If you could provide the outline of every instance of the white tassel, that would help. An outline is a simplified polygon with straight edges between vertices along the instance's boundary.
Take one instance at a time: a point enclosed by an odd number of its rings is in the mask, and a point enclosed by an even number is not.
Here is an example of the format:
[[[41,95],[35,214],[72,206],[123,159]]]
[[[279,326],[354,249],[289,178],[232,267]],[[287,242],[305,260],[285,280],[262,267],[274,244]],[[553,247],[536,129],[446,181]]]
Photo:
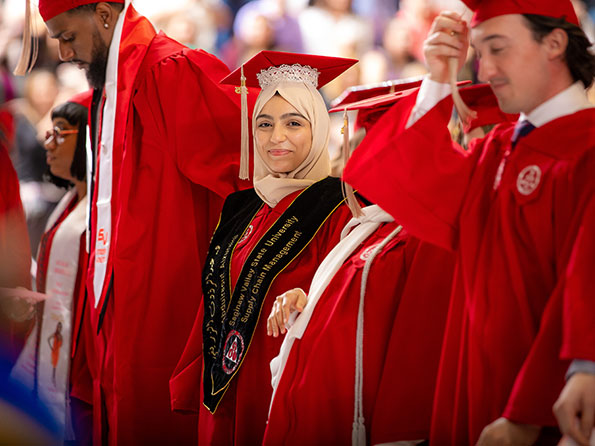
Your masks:
[[[393,238],[397,236],[402,230],[402,226],[399,225],[379,244],[374,248],[365,263],[362,273],[360,292],[360,299],[357,318],[356,341],[355,388],[354,413],[354,418],[352,430],[352,446],[366,446],[366,435],[363,402],[363,348],[364,326],[364,306],[368,277],[372,264],[375,258]]]
[[[366,446],[366,433],[365,426],[363,422],[363,417],[357,420],[359,421],[353,423],[352,438],[352,446]]]
[[[249,161],[250,157],[249,148],[248,108],[247,101],[247,97],[248,91],[246,85],[246,79],[244,75],[243,65],[241,68],[241,86],[235,90],[240,93],[241,97],[241,154],[240,161],[239,178],[245,180],[249,179]]]

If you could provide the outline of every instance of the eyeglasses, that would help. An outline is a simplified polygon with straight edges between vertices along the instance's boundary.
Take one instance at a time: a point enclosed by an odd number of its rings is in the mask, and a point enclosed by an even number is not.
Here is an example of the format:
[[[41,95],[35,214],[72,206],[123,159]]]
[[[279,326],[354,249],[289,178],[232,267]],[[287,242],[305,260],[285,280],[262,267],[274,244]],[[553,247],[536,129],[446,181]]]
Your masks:
[[[49,142],[50,144],[52,137],[57,144],[62,144],[65,139],[65,135],[73,134],[77,134],[79,131],[76,129],[68,130],[62,129],[58,127],[53,127],[52,131],[46,131],[45,138],[45,143],[48,144]]]

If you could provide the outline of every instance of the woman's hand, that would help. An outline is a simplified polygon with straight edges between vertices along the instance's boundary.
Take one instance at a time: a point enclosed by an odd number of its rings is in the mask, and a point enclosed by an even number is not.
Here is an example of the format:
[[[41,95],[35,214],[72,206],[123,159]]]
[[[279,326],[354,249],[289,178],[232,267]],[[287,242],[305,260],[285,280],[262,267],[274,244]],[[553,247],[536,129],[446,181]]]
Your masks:
[[[307,297],[304,291],[299,288],[295,288],[277,297],[274,303],[270,314],[267,320],[267,335],[277,337],[281,334],[285,334],[286,330],[286,325],[289,319],[290,313],[294,311],[302,312],[307,302]]]

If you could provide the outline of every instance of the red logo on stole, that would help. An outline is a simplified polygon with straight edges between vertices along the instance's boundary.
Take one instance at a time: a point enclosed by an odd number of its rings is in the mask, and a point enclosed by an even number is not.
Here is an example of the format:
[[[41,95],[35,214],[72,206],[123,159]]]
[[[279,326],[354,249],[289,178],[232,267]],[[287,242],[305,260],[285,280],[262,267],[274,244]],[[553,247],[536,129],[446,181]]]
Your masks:
[[[244,342],[243,338],[239,332],[233,329],[227,336],[224,346],[224,352],[222,362],[223,369],[226,374],[230,374],[234,372],[240,364],[244,351]]]

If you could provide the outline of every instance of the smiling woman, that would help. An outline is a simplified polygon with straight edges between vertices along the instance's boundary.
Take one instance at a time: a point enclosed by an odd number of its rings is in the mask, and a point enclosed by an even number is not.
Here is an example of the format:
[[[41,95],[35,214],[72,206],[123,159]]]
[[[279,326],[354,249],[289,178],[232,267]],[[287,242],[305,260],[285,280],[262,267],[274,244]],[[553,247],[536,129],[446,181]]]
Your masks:
[[[259,156],[273,172],[286,174],[294,170],[303,163],[310,151],[312,144],[312,130],[310,122],[287,101],[277,93],[264,105],[261,112],[256,118],[256,129],[255,134],[256,148]]]
[[[328,145],[330,121],[324,101],[317,88],[336,77],[353,64],[354,60],[263,51],[221,82],[238,85],[243,80],[240,90],[247,94],[247,86],[262,88],[254,106],[252,126],[254,147],[253,188],[229,195],[225,202],[218,227],[212,237],[203,273],[204,310],[199,313],[185,351],[170,382],[174,409],[199,411],[199,444],[262,444],[271,394],[269,363],[279,349],[282,340],[266,336],[266,321],[260,321],[260,315],[269,313],[276,297],[287,289],[308,286],[318,265],[340,238],[340,230],[351,217],[350,209],[343,204],[340,180],[329,177],[330,163]],[[247,137],[242,148],[246,151],[249,146]],[[189,401],[189,395],[197,395],[197,401]],[[202,393],[195,387],[201,380]],[[248,130],[247,118],[242,129]]]
[[[329,175],[329,159],[328,146],[330,122],[324,100],[312,83],[286,80],[304,68],[297,69],[285,65],[285,72],[279,72],[275,81],[265,84],[256,102],[253,113],[254,155],[254,188],[259,197],[269,205],[274,206],[289,193],[300,190]]]

